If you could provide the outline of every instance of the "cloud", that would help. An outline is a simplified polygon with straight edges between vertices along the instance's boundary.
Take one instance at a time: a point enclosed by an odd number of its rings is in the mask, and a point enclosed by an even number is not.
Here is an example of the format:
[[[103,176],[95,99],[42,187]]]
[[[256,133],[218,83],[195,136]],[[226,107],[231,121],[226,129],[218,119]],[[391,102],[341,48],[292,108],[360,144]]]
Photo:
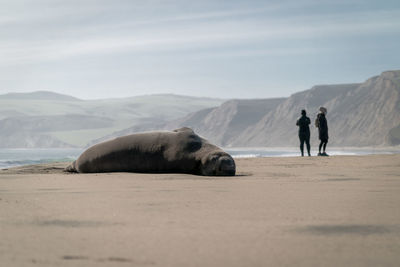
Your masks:
[[[253,44],[261,44],[267,46],[272,42],[293,42],[306,39],[355,37],[360,36],[368,36],[376,34],[387,34],[400,33],[400,21],[397,10],[387,11],[372,11],[348,14],[316,15],[301,15],[284,18],[245,17],[240,20],[235,16],[256,12],[256,10],[213,12],[177,17],[166,18],[146,23],[142,21],[133,20],[126,23],[120,22],[108,24],[96,24],[80,25],[66,30],[60,27],[59,31],[65,34],[57,34],[48,36],[44,33],[45,38],[29,38],[20,37],[16,40],[12,39],[0,41],[0,56],[3,64],[28,64],[36,62],[62,60],[68,58],[102,54],[168,51],[178,52],[182,50],[191,50],[195,51],[202,48],[227,47],[238,45],[244,46],[248,45],[250,51]],[[280,47],[275,49],[259,50],[255,53],[284,53]],[[241,50],[236,55],[241,56],[254,53]],[[210,16],[218,19],[209,21]],[[303,51],[300,46],[299,51]]]
[[[23,12],[0,17],[0,33],[3,37],[0,41],[1,66],[12,65],[37,64],[49,61],[54,62],[88,56],[143,53],[149,54],[163,52],[174,53],[178,56],[184,51],[194,54],[198,53],[206,57],[241,57],[263,55],[275,55],[302,54],[315,52],[316,47],[304,47],[304,41],[323,40],[352,39],[382,35],[395,35],[400,33],[400,22],[399,9],[383,10],[363,10],[351,9],[341,12],[333,9],[332,13],[320,12],[307,12],[307,7],[317,5],[315,1],[276,2],[255,7],[220,9],[204,8],[200,11],[181,12],[174,10],[178,1],[169,1],[170,5],[165,3],[152,13],[155,6],[162,3],[154,0],[147,2],[135,1],[135,12],[132,16],[120,12],[124,8],[132,8],[132,1],[118,1],[114,6],[108,1],[75,1],[43,0],[37,2],[27,1],[11,4],[11,10],[17,11],[22,8]],[[330,47],[319,47],[320,51]],[[159,10],[168,10],[160,14]],[[339,5],[347,4],[346,0]],[[206,5],[212,3],[205,1]]]

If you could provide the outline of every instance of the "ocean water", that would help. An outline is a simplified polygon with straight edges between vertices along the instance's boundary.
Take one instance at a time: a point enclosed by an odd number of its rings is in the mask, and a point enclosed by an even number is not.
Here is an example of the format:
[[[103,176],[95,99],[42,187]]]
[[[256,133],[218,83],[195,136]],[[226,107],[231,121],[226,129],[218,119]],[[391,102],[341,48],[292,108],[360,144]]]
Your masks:
[[[225,150],[235,158],[243,158],[266,157],[288,157],[301,156],[299,148],[265,148],[226,148]],[[327,153],[331,156],[342,155],[359,155],[382,154],[393,154],[400,153],[400,148],[331,148],[327,149]],[[311,156],[317,156],[318,152],[319,151],[311,150]],[[305,155],[307,153],[305,148]]]
[[[0,169],[26,165],[45,163],[56,162],[65,162],[74,160],[80,155],[83,150],[81,149],[60,149],[0,149]]]
[[[77,159],[84,149],[0,149],[0,169],[26,165],[55,162],[68,162]],[[300,154],[299,149],[295,148],[226,148],[225,150],[235,158],[273,157],[284,157],[299,156]],[[354,148],[332,148],[327,151],[329,155],[357,155],[380,154],[387,154],[400,153],[400,148],[395,149],[393,148],[381,148],[377,149],[371,148],[364,149]],[[318,151],[312,151],[312,156],[316,156]]]

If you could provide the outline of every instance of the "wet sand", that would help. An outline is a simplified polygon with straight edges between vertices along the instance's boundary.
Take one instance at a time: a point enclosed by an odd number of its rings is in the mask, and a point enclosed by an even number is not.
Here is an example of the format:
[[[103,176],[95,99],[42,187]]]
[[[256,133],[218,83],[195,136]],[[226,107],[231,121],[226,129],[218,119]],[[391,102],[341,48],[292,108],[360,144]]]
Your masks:
[[[66,163],[57,163],[23,167],[0,171],[0,266],[231,266],[400,266],[400,154],[393,155],[273,158],[236,159],[238,175],[234,177],[207,177],[179,174],[146,174],[124,173],[100,174],[66,174],[61,171]]]

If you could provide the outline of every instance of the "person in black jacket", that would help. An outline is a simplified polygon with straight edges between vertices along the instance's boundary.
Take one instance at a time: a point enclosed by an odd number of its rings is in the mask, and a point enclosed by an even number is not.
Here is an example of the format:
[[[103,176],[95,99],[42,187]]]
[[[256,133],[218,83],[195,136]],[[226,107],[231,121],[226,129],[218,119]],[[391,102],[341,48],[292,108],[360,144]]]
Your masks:
[[[322,107],[320,107],[320,112],[317,116],[316,122],[315,120],[316,127],[318,127],[320,143],[319,146],[319,151],[318,156],[327,156],[329,155],[325,152],[326,150],[326,146],[328,142],[329,137],[328,132],[328,126],[326,118],[327,110],[326,108]],[[323,149],[323,151],[321,154],[321,149]]]
[[[304,156],[304,143],[306,143],[308,154],[308,156],[311,156],[310,151],[310,131],[309,126],[311,122],[309,118],[306,115],[306,111],[302,109],[301,114],[302,116],[298,119],[296,125],[299,126],[299,132],[300,146],[301,156]]]

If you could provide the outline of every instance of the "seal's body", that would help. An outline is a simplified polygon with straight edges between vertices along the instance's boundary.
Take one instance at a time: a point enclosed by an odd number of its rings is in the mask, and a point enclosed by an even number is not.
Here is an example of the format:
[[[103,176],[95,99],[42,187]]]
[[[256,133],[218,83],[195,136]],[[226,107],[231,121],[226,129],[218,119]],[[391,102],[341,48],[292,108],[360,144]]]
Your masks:
[[[172,131],[148,132],[129,135],[121,137],[92,146],[82,153],[79,158],[70,165],[66,170],[70,172],[89,173],[108,172],[138,172],[161,173],[188,173],[200,175],[212,175],[231,176],[235,175],[235,162],[231,156],[218,147],[210,143],[196,134],[189,128],[182,128]]]

